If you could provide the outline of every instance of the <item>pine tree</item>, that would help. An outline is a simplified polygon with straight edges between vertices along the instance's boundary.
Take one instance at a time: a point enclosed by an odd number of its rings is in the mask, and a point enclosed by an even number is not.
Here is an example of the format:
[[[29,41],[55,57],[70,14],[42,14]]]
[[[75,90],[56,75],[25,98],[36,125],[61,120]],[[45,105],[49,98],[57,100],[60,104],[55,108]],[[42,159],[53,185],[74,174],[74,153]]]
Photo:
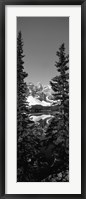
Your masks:
[[[24,70],[24,64],[23,57],[24,59],[23,50],[23,45],[22,36],[21,32],[18,33],[17,44],[17,181],[23,181],[24,179],[24,175],[27,164],[26,154],[25,147],[25,143],[23,141],[26,134],[28,130],[28,117],[26,109],[27,105],[26,100],[27,90],[27,86],[24,80],[27,76],[28,75]]]
[[[52,88],[54,92],[54,99],[58,101],[58,100],[60,101],[60,105],[58,105],[59,109],[59,110],[55,115],[55,116],[50,125],[47,131],[47,135],[46,133],[47,139],[47,145],[49,145],[53,143],[54,148],[53,152],[54,162],[53,167],[56,168],[57,174],[59,170],[65,172],[65,170],[69,168],[69,129],[69,69],[68,64],[69,60],[69,56],[65,54],[65,47],[64,42],[56,53],[59,59],[58,62],[55,62],[55,65],[57,69],[57,76],[53,78],[50,82]]]
[[[67,64],[68,64],[69,60],[69,56],[65,54],[65,47],[64,42],[59,49],[60,50],[56,52],[57,57],[58,55],[59,61],[55,63],[55,65],[57,69],[59,75],[53,78],[51,82],[50,80],[50,83],[54,92],[55,92],[54,94],[55,100],[60,100],[61,104],[61,109],[63,112],[64,113],[68,107],[69,105],[69,81],[68,83],[69,75],[69,68]]]
[[[23,43],[22,36],[21,32],[18,33],[17,44],[17,181],[20,182],[29,181],[33,180],[34,181],[33,177],[34,163],[36,158],[35,152],[36,154],[35,146],[38,145],[39,139],[36,139],[38,138],[34,136],[34,132],[35,128],[33,124],[29,119],[28,113],[29,115],[29,109],[28,105],[26,101],[28,90],[27,85],[24,80],[28,75],[24,70],[24,64],[23,57],[24,59],[23,50]],[[31,162],[28,161],[32,160],[31,161]]]
[[[24,58],[23,51],[23,45],[22,36],[21,32],[18,33],[17,44],[17,135],[18,137],[24,133],[27,127],[27,123],[28,117],[26,111],[26,106],[27,106],[26,102],[27,86],[24,80],[28,75],[24,70],[24,65],[23,67],[24,63],[23,58]]]
[[[58,76],[54,77],[50,83],[54,92],[54,96],[57,101],[59,100],[61,104],[60,105],[59,113],[63,124],[64,126],[62,127],[68,131],[69,125],[69,68],[68,64],[69,60],[69,56],[67,55],[66,55],[65,51],[65,47],[64,42],[59,49],[60,50],[56,52],[57,57],[58,55],[59,61],[55,63],[56,69],[57,67]]]

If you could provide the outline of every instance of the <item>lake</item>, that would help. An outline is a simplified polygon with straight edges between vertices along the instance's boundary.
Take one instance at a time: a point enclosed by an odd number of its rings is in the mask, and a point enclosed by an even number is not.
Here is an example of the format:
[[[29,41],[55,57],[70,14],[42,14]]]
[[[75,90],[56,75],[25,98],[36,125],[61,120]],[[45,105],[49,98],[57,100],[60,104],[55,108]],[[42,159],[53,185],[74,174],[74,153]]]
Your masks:
[[[36,126],[43,130],[43,132],[46,131],[51,122],[54,117],[54,114],[47,113],[43,114],[45,113],[31,113],[33,114],[29,114],[29,119],[34,122],[35,128]]]

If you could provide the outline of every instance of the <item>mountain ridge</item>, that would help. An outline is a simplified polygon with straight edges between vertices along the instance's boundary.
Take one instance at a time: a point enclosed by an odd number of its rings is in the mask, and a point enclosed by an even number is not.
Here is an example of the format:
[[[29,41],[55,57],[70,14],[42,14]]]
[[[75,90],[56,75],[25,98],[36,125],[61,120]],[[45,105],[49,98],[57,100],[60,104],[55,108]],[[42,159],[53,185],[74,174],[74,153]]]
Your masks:
[[[48,106],[52,106],[54,104],[58,104],[58,102],[54,100],[53,93],[53,92],[50,85],[44,85],[44,86],[40,83],[39,83],[35,86],[34,84],[30,82],[28,85],[28,92],[27,101],[29,105],[30,106],[39,105],[47,107]]]

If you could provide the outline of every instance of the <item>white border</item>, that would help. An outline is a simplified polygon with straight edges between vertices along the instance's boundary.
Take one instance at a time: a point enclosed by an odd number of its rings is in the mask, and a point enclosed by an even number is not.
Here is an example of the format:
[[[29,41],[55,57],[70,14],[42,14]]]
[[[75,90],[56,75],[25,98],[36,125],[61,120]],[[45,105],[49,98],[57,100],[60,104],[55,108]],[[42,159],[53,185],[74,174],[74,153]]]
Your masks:
[[[5,10],[6,12],[5,16],[6,32],[6,60],[6,100],[6,135],[5,133],[6,143],[6,167],[5,169],[6,173],[6,177],[5,181],[6,185],[6,191],[5,189],[6,194],[81,194],[81,6],[42,6],[38,6],[40,5],[35,6],[29,5],[31,6],[6,6]],[[69,44],[70,48],[69,52],[70,58],[70,182],[66,183],[62,182],[63,183],[58,183],[53,182],[49,183],[16,183],[16,128],[17,130],[16,123],[16,93],[16,48],[16,17],[18,16],[69,16],[70,20],[70,40]]]

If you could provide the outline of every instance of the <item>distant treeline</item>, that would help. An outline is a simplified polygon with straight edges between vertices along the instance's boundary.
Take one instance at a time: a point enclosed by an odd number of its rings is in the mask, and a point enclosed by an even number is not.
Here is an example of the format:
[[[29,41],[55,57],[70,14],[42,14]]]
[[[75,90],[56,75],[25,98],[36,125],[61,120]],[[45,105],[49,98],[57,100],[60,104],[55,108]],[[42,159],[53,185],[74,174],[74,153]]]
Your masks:
[[[35,105],[33,105],[33,106],[29,108],[28,112],[33,113],[34,112],[38,112],[51,111],[59,111],[59,107],[60,109],[59,105],[49,106]]]

